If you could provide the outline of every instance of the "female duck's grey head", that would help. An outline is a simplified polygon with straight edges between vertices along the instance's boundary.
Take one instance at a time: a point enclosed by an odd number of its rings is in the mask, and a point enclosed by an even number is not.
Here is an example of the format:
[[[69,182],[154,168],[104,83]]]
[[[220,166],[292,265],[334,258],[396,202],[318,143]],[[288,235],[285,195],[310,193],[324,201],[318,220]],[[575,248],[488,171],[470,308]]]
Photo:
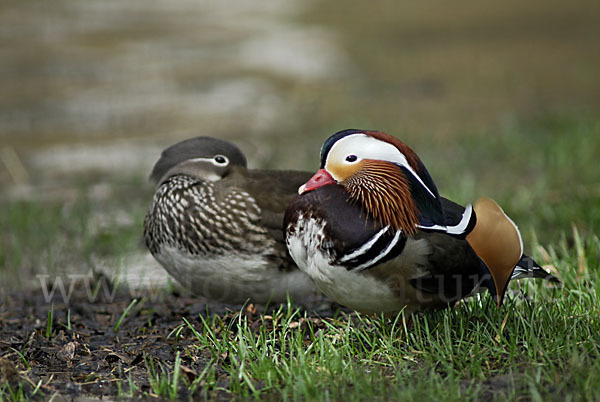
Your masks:
[[[160,158],[155,165],[150,175],[150,179],[159,185],[171,176],[178,174],[185,174],[207,180],[216,181],[225,175],[231,166],[238,166],[247,167],[247,162],[245,156],[237,147],[229,142],[210,137],[196,137],[182,141],[167,148],[163,151]]]

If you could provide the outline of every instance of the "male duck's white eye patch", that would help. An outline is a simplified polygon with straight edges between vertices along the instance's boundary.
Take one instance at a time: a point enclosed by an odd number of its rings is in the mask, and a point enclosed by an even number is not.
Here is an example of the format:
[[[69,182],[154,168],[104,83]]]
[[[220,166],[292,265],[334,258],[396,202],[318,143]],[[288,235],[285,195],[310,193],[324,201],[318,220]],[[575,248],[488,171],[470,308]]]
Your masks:
[[[327,158],[327,162],[340,163],[354,163],[360,160],[368,159],[381,160],[393,162],[402,162],[406,160],[398,149],[393,145],[360,133],[344,137],[337,141],[331,148]]]
[[[229,164],[229,161],[227,157],[222,155],[216,155],[213,159],[213,164],[217,166],[225,166]]]
[[[357,133],[340,138],[330,149],[325,164],[325,168],[332,176],[337,181],[343,180],[348,172],[339,170],[340,166],[352,164],[357,160],[364,160],[369,159],[394,163],[407,169],[410,173],[434,199],[436,197],[433,191],[429,189],[407,160],[406,156],[394,145],[363,133]],[[357,158],[354,162],[352,156]]]

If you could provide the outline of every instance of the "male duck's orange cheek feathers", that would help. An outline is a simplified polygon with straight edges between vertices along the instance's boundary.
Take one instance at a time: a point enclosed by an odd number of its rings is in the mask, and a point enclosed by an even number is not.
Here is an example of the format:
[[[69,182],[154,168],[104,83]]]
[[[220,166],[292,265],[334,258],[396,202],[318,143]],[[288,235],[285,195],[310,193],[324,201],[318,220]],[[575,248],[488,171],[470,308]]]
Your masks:
[[[330,161],[325,167],[325,168],[332,176],[337,182],[343,182],[357,173],[363,168],[364,161],[349,165]]]
[[[480,198],[473,207],[477,218],[477,222],[473,230],[467,237],[468,242],[479,257],[484,261],[491,273],[496,290],[496,303],[500,305],[507,286],[514,268],[521,258],[523,253],[521,237],[517,227],[504,213],[500,207],[492,200],[488,198]]]
[[[412,235],[416,233],[418,222],[418,210],[410,191],[410,186],[403,172],[394,164],[389,162],[369,160],[361,161],[362,168],[356,173],[341,183],[349,193],[351,199],[359,203],[371,216],[384,225],[388,225],[397,230],[402,230],[405,234]]]

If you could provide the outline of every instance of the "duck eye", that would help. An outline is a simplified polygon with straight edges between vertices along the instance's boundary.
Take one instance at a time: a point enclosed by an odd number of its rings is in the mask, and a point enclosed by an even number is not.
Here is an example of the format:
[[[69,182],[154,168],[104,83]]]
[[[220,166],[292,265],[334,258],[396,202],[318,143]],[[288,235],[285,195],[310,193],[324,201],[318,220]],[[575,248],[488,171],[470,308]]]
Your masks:
[[[224,165],[228,164],[229,161],[228,161],[227,157],[226,157],[222,155],[218,155],[214,157],[214,160],[217,165]]]
[[[357,160],[357,156],[352,154],[353,155],[348,155],[345,160],[348,162],[355,162]]]

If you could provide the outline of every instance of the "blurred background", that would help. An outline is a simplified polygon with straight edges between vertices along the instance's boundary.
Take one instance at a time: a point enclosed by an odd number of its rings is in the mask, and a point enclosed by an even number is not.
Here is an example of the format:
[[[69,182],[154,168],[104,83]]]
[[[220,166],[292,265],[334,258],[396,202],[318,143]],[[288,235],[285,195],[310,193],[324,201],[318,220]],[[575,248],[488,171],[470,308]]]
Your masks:
[[[0,3],[0,174],[0,292],[37,284],[36,274],[86,273],[100,271],[130,279],[165,278],[141,242],[142,220],[154,192],[146,176],[164,147],[191,136],[208,135],[236,142],[247,155],[252,167],[317,170],[319,147],[329,135],[344,128],[366,128],[390,132],[414,148],[429,168],[442,194],[464,204],[483,194],[497,199],[521,227],[528,251],[562,240],[572,241],[573,233],[592,234],[600,228],[600,1],[510,0],[502,2],[388,1],[332,1],[95,0],[7,1]]]

